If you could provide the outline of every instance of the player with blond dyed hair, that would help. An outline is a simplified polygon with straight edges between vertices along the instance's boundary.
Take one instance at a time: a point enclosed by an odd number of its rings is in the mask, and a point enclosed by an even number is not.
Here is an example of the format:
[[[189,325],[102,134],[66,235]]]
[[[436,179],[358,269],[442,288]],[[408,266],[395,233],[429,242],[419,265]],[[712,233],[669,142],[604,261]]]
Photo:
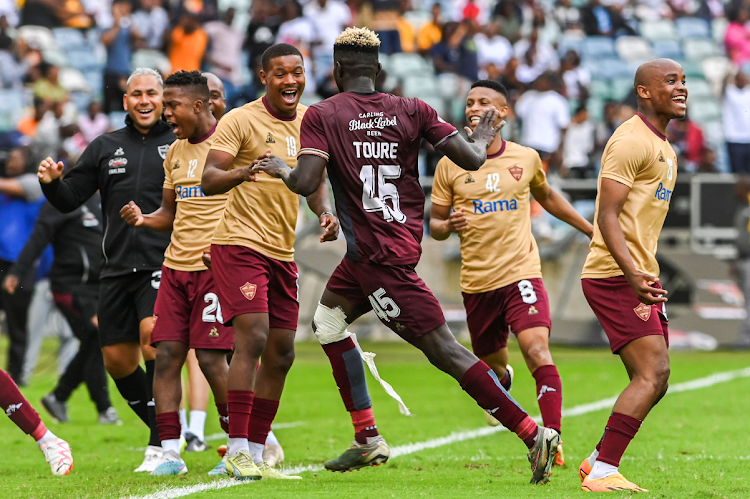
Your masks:
[[[457,342],[446,323],[439,303],[414,269],[420,258],[425,198],[419,182],[417,162],[420,141],[424,138],[464,169],[476,170],[486,161],[486,151],[500,127],[493,126],[499,112],[493,108],[484,113],[467,142],[425,102],[376,92],[374,81],[381,69],[378,59],[379,38],[367,28],[349,28],[340,35],[334,44],[334,77],[341,93],[308,108],[301,125],[301,147],[296,169],[274,156],[261,160],[252,170],[281,178],[292,191],[304,195],[317,191],[327,168],[348,248],[345,257],[331,277],[314,316],[313,328],[331,363],[335,380],[355,429],[355,442],[340,456],[325,463],[327,470],[344,471],[385,463],[391,451],[376,426],[360,356],[347,326],[372,309],[387,327],[424,352],[431,363],[456,379],[470,396],[525,441],[530,450],[528,455],[533,474],[532,483],[546,483],[560,437],[554,430],[538,426],[510,396],[489,367]]]

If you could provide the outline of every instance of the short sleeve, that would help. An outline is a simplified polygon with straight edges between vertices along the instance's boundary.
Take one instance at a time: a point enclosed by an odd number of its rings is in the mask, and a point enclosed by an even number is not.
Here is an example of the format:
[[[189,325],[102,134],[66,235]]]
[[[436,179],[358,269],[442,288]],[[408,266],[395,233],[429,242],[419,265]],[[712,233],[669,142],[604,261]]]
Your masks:
[[[542,187],[547,183],[547,179],[540,156],[537,152],[532,150],[533,157],[534,163],[534,175],[531,180],[529,186],[533,189],[537,188]]]
[[[174,187],[171,176],[172,170],[172,154],[175,142],[170,146],[163,164],[165,176],[164,184],[163,185],[163,189],[170,190],[174,190]]]
[[[632,187],[635,179],[643,162],[645,150],[642,137],[638,134],[632,133],[621,133],[612,137],[606,147],[604,153],[602,160],[601,177],[611,179],[628,186]]]
[[[243,145],[247,140],[247,132],[250,128],[249,123],[241,123],[241,109],[229,113],[220,120],[217,127],[214,140],[210,149],[226,152],[235,158]]]
[[[435,204],[443,206],[453,206],[453,194],[452,179],[449,179],[451,167],[448,157],[443,157],[438,163],[435,171],[431,195],[431,201]]]
[[[314,106],[308,108],[301,122],[300,135],[300,150],[298,156],[309,154],[316,155],[323,158],[328,161],[330,157],[329,145],[324,130],[322,118],[318,110]]]
[[[441,119],[433,108],[421,100],[417,100],[418,112],[421,123],[421,135],[437,149],[443,146],[457,131],[455,127]]]

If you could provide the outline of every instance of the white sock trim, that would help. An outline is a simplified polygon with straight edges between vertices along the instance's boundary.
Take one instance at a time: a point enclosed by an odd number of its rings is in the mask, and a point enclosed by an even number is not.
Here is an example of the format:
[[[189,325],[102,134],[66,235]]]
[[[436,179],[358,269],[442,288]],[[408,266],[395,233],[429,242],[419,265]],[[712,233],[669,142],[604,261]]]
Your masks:
[[[593,467],[591,472],[588,477],[590,479],[600,479],[608,477],[619,473],[618,468],[609,464],[597,461]]]
[[[599,451],[595,449],[591,454],[588,459],[589,464],[592,468],[595,464],[599,454]]]
[[[248,440],[245,438],[228,438],[228,448],[227,455],[231,457],[235,456],[237,453],[242,451],[249,452]]]
[[[180,439],[170,439],[166,440],[161,440],[161,444],[163,452],[173,451],[179,455],[180,453]]]
[[[254,442],[248,442],[249,450],[254,462],[257,464],[262,462],[263,460],[262,454],[265,447],[265,444],[258,443]]]
[[[271,445],[280,445],[279,441],[271,429],[268,434],[266,441],[266,444]]]
[[[188,431],[199,438],[200,441],[205,441],[205,431],[206,411],[196,410],[191,410],[189,416],[189,422]]]

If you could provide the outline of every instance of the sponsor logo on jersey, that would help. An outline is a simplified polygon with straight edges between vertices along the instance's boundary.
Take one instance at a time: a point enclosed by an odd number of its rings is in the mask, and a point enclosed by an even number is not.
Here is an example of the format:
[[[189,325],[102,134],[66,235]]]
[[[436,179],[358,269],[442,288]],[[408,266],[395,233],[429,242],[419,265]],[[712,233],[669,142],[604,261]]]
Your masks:
[[[110,168],[115,168],[127,166],[128,162],[127,158],[123,157],[118,157],[120,158],[113,158],[109,160],[108,164]]]
[[[170,144],[165,144],[164,145],[160,145],[157,149],[160,156],[164,161],[165,159],[170,146]]]
[[[115,151],[114,155],[116,156],[120,156],[124,155],[124,151],[122,147],[120,147]]]
[[[633,309],[635,313],[639,318],[645,322],[649,320],[651,313],[651,306],[647,305],[641,302],[638,306]]]
[[[239,288],[244,295],[249,301],[253,300],[257,290],[257,285],[247,282]]]
[[[379,129],[383,129],[387,127],[397,126],[397,118],[395,115],[391,118],[380,116],[374,117],[365,121],[361,121],[357,119],[351,120],[349,123],[349,131]]]
[[[465,183],[474,183],[475,181],[472,176],[469,172],[465,181]]]
[[[208,336],[214,338],[219,337],[218,329],[217,327],[213,327],[210,332]]]
[[[517,210],[517,199],[513,199],[509,201],[507,200],[490,201],[484,202],[480,200],[472,200],[475,215],[476,214],[482,214],[501,211],[512,211]]]
[[[14,404],[10,404],[5,411],[7,416],[9,417],[19,409],[22,407],[23,403],[21,402],[22,403]]]
[[[206,197],[200,185],[188,187],[184,186],[176,186],[175,190],[178,200],[196,197]]]
[[[529,315],[535,315],[539,313],[537,309],[532,305],[529,307],[528,314]]]
[[[655,193],[655,198],[669,203],[673,191],[668,189],[660,182]]]
[[[126,173],[126,169],[124,168],[112,168],[108,170],[108,175],[122,174]]]
[[[523,168],[520,167],[516,165],[512,166],[514,167],[509,168],[509,170],[508,170],[516,181],[520,181],[522,177],[523,173]]]
[[[265,142],[268,144],[269,143],[274,143],[276,142],[271,133],[272,132],[268,132],[268,134]]]

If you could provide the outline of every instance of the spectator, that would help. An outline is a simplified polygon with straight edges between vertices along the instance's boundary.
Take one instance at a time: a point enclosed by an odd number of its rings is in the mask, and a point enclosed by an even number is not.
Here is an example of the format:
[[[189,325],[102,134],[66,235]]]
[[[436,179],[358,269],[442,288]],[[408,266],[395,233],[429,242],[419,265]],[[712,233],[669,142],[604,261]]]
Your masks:
[[[132,17],[133,23],[137,30],[139,35],[138,42],[138,48],[156,50],[162,50],[165,45],[166,34],[170,24],[168,14],[161,4],[161,0],[140,0],[141,8],[134,13]]]
[[[40,52],[37,50],[31,50],[23,39],[19,39],[15,42],[9,37],[3,39],[3,45],[0,45],[0,87],[21,89],[23,86],[23,79],[30,67],[38,65],[42,61]]]
[[[566,96],[570,99],[583,100],[587,98],[589,93],[589,87],[591,83],[591,75],[588,69],[582,66],[579,55],[574,50],[570,50],[562,57],[560,70],[566,91]]]
[[[750,60],[750,28],[746,25],[750,19],[750,11],[745,4],[740,4],[734,3],[727,6],[726,13],[729,24],[725,34],[724,43],[727,55],[735,64],[740,65]]]
[[[93,26],[93,19],[85,10],[80,0],[67,0],[63,1],[55,0],[27,0],[23,5],[21,16],[21,24],[43,26],[51,29],[60,26],[85,29]]]
[[[432,48],[431,53],[437,74],[451,73],[461,76],[463,87],[478,79],[478,68],[476,47],[469,32],[468,22],[459,23],[450,22],[445,25],[441,41]],[[466,94],[465,89],[459,89],[458,95]]]
[[[63,102],[67,101],[68,97],[68,91],[59,84],[59,67],[43,61],[40,65],[42,77],[35,82],[33,86],[33,93],[35,97],[44,99],[52,103]]]
[[[401,51],[407,53],[412,53],[417,52],[417,46],[416,44],[417,40],[415,28],[404,16],[408,4],[408,0],[403,0],[399,2],[400,7],[398,12],[397,27],[400,39]]]
[[[600,153],[602,153],[608,141],[613,134],[615,130],[619,127],[622,122],[618,119],[619,109],[619,105],[614,100],[609,100],[605,102],[603,112],[603,119],[597,124],[595,136],[596,138],[596,150]]]
[[[621,14],[615,8],[611,7],[603,6],[599,0],[590,0],[589,3],[580,9],[581,19],[583,29],[587,36],[602,36],[613,37],[617,35],[624,34],[632,36],[636,35],[635,31],[627,24]]]
[[[237,89],[241,83],[241,77],[239,69],[243,39],[243,34],[234,28],[235,9],[230,7],[224,13],[223,20],[210,21],[204,25],[204,29],[208,36],[210,41],[208,53],[206,57],[210,70],[220,78],[224,85],[226,100],[232,105],[237,95]]]
[[[172,73],[182,70],[187,71],[200,71],[202,62],[208,43],[208,36],[201,26],[197,15],[185,11],[182,15],[178,24],[173,30],[171,34],[171,41],[169,53],[169,57]]]
[[[421,28],[418,37],[417,44],[419,52],[424,55],[428,54],[434,45],[440,42],[442,37],[443,25],[441,21],[441,5],[439,2],[435,2],[431,8],[432,18],[430,22],[424,24]]]
[[[571,4],[571,0],[559,0],[552,13],[554,19],[562,31],[575,30],[579,28],[581,24],[581,15],[579,9]]]
[[[82,144],[83,148],[90,143],[97,137],[107,132],[110,127],[109,119],[101,111],[101,106],[98,102],[92,101],[87,108],[87,113],[81,115],[78,120],[78,127],[83,140]]]
[[[574,113],[569,126],[565,133],[564,142],[563,171],[567,174],[563,175],[570,178],[594,178],[596,174],[596,169],[591,167],[590,155],[594,150],[594,125],[589,119],[589,114],[585,104],[578,107]]]
[[[30,164],[30,156],[28,150],[20,147],[11,151],[5,164],[5,178],[0,178],[0,219],[4,221],[0,226],[0,280],[5,278],[31,233],[35,221],[43,201],[41,189],[35,174],[25,172]],[[10,343],[8,354],[8,372],[17,384],[21,384],[27,340],[27,314],[35,282],[35,272],[28,272],[28,275],[21,277],[20,284],[13,295],[4,290],[0,291],[0,307],[5,311]]]
[[[723,125],[730,165],[732,172],[737,173],[750,173],[750,87],[747,75],[741,70],[734,76],[728,75],[725,83],[723,101]]]
[[[520,5],[512,0],[499,0],[495,6],[492,17],[498,21],[500,25],[500,33],[512,43],[514,43],[520,39],[521,35],[521,30],[523,26],[523,10]]]
[[[5,17],[5,23],[9,26],[16,27],[19,23],[19,18],[18,5],[15,0],[0,0],[0,16]]]
[[[36,132],[39,122],[41,122],[50,106],[45,101],[45,100],[39,97],[34,97],[33,102],[34,107],[31,115],[24,118],[19,121],[16,127],[18,131],[29,138],[33,138],[36,134]]]
[[[283,14],[283,21],[279,28],[276,43],[286,43],[294,46],[299,49],[308,68],[312,68],[307,63],[312,54],[311,49],[315,39],[315,27],[310,20],[302,15],[302,6],[295,0],[289,0],[285,2],[282,10]]]
[[[252,4],[251,17],[246,33],[244,47],[249,52],[248,64],[250,72],[253,77],[251,84],[254,90],[253,95],[249,97],[251,101],[256,98],[254,93],[260,90],[263,86],[260,81],[259,76],[259,72],[261,68],[261,56],[266,49],[275,43],[276,38],[280,25],[280,20],[274,11],[274,5],[268,0],[254,0]]]
[[[552,45],[540,39],[538,28],[533,28],[528,38],[522,39],[516,42],[513,47],[515,56],[522,65],[527,59],[527,55],[530,49],[534,49],[533,61],[532,68],[540,74],[547,71],[553,71],[559,69],[559,59],[556,51]]]
[[[125,92],[127,78],[131,72],[132,45],[135,34],[132,29],[131,12],[131,5],[129,0],[113,0],[112,7],[113,26],[102,33],[101,40],[107,49],[107,59],[104,70],[103,79],[103,111],[107,114],[114,111],[123,111],[123,99]]]
[[[683,165],[684,171],[695,172],[703,160],[704,151],[707,147],[703,132],[700,127],[687,116],[685,119],[677,120],[672,120],[667,127],[667,138],[675,151],[678,159],[678,164]]]
[[[369,25],[379,36],[381,43],[379,53],[388,55],[402,51],[400,34],[398,28],[399,14],[399,0],[372,0],[373,16]]]
[[[478,33],[474,38],[477,50],[477,54],[479,66],[483,68],[491,63],[500,68],[504,68],[507,63],[513,55],[513,47],[507,39],[499,34],[499,23],[494,20],[488,23],[482,32]]]
[[[563,139],[566,129],[570,123],[569,108],[566,99],[555,90],[557,77],[554,73],[548,72],[542,75],[535,81],[533,89],[526,92],[520,97],[515,106],[516,115],[522,120],[521,144],[533,148],[539,152],[541,159],[552,167],[559,165],[562,157]]]
[[[333,46],[336,39],[343,29],[351,24],[352,20],[351,12],[345,3],[338,0],[312,0],[303,7],[304,16],[312,22],[315,28],[316,42],[313,48],[313,56],[315,63],[315,79],[320,79],[328,73],[333,64]]]

